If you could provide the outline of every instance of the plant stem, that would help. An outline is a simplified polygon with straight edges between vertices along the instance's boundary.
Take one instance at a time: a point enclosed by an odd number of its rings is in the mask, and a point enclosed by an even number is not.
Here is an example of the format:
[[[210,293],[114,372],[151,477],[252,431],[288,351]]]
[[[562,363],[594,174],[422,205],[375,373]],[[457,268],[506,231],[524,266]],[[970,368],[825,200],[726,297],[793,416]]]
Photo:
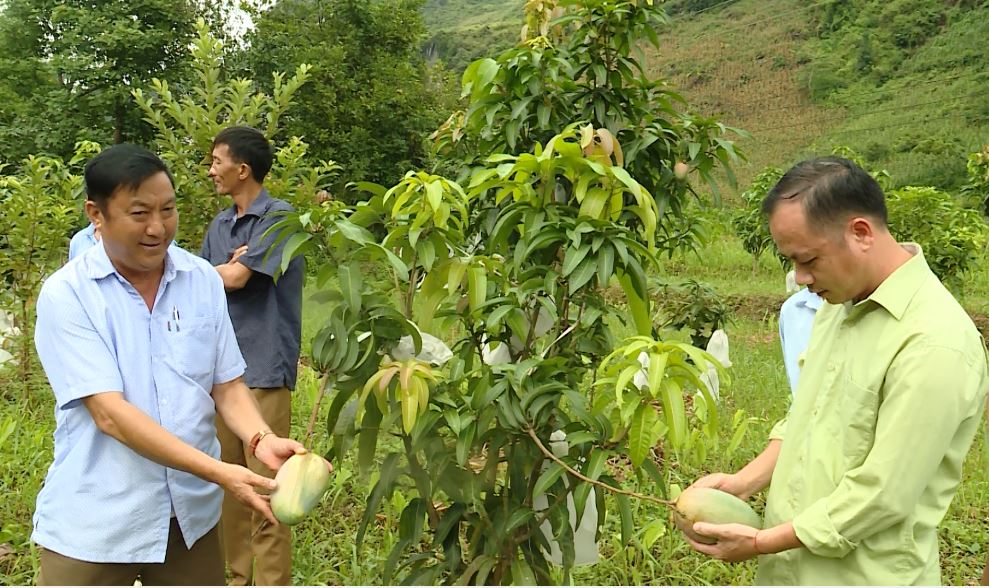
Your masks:
[[[325,373],[320,383],[320,390],[310,416],[304,441],[304,445],[307,451],[311,448],[314,426],[320,408],[321,402],[328,388],[332,386],[330,373]]]
[[[567,464],[546,448],[533,429],[530,427],[526,429],[529,436],[536,444],[544,456],[562,466],[568,473],[581,480],[614,493],[628,496],[634,498],[659,504],[669,507],[673,506],[676,502],[648,495],[642,494],[636,492],[624,490],[590,478],[582,474]]]

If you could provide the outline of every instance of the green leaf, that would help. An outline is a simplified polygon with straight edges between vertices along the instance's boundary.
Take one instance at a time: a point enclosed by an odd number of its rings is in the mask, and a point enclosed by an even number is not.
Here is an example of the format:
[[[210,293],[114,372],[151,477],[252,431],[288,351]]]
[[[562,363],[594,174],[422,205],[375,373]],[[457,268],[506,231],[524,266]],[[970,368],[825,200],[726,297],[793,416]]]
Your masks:
[[[409,502],[401,514],[399,524],[399,539],[404,541],[417,542],[422,534],[424,521],[426,514],[426,509],[424,499],[419,497],[415,497]]]
[[[597,275],[599,287],[604,288],[608,287],[610,279],[614,272],[614,260],[615,254],[614,249],[610,244],[606,244],[601,247],[598,253]]]
[[[358,463],[359,471],[366,474],[373,462],[378,440],[379,430],[382,414],[378,407],[377,403],[373,397],[368,396],[365,401],[365,408],[363,417],[360,424],[360,430],[358,438]]]
[[[416,248],[419,262],[428,273],[432,268],[436,258],[436,252],[433,243],[427,239],[418,244],[420,245]]]
[[[668,351],[665,353],[649,353],[648,385],[650,393],[654,398],[659,391],[663,379],[665,375],[666,366],[669,355]]]
[[[532,496],[536,496],[543,495],[561,476],[565,470],[558,462],[551,462],[548,466],[540,475],[534,487]]]
[[[585,244],[575,249],[576,248],[571,247],[566,250],[562,267],[562,275],[566,277],[570,275],[585,258],[590,251],[590,244]]]
[[[439,210],[441,204],[443,199],[443,188],[439,180],[435,180],[426,184],[426,198],[431,208],[434,212]]]
[[[354,312],[360,312],[362,299],[361,294],[363,286],[362,277],[362,273],[359,266],[355,261],[340,267],[338,273],[338,277],[340,284],[340,288],[346,303]]]
[[[434,536],[434,545],[438,546],[444,543],[452,530],[457,527],[460,523],[466,510],[466,505],[455,501],[443,514],[437,526]]]
[[[661,387],[661,397],[668,427],[671,434],[670,438],[676,448],[682,448],[687,438],[687,426],[685,408],[681,387],[674,380],[666,379]]]
[[[394,481],[398,473],[397,465],[400,454],[391,452],[385,459],[381,467],[378,481],[370,493],[356,537],[356,550],[360,550],[368,524],[374,517],[383,498],[392,494]]]
[[[629,456],[634,466],[639,467],[649,456],[656,440],[653,439],[654,429],[654,424],[658,418],[651,404],[640,404],[636,410],[631,422],[628,439]]]
[[[472,266],[467,270],[468,284],[468,301],[471,312],[476,312],[485,302],[487,295],[487,275],[484,266]]]
[[[641,296],[636,290],[629,275],[623,272],[618,272],[617,277],[625,293],[629,311],[636,329],[636,334],[643,336],[649,336],[652,332],[652,323],[649,308],[649,300]]]
[[[615,494],[614,496],[619,508],[620,520],[622,543],[627,545],[631,543],[635,533],[634,531],[635,527],[633,519],[630,499],[627,495]]]
[[[594,259],[586,259],[578,268],[570,278],[569,285],[569,293],[572,295],[587,284],[593,277],[597,269],[597,265]]]
[[[520,506],[511,513],[508,518],[505,525],[505,533],[509,534],[521,525],[534,518],[535,514],[533,510],[525,506]]]
[[[477,424],[472,422],[461,430],[458,436],[455,450],[457,462],[462,467],[466,465],[472,451],[474,440],[476,434]]]

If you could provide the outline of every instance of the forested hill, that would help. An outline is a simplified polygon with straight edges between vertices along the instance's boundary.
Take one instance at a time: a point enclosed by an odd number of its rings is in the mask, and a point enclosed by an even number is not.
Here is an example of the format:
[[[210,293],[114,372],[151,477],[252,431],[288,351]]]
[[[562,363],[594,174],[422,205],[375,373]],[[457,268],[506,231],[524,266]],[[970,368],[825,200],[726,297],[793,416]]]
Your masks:
[[[805,154],[830,152],[834,146],[850,146],[873,166],[888,169],[897,184],[927,184],[952,189],[965,182],[965,156],[989,141],[989,43],[989,2],[968,0],[685,0],[666,3],[672,19],[660,36],[662,47],[649,53],[649,72],[666,79],[701,113],[718,115],[727,124],[748,130],[753,137],[739,141],[750,159],[739,171],[743,182],[767,165],[784,165]],[[478,56],[492,55],[516,42],[522,19],[522,0],[426,0],[423,13],[431,37],[429,49],[452,68],[461,68]]]

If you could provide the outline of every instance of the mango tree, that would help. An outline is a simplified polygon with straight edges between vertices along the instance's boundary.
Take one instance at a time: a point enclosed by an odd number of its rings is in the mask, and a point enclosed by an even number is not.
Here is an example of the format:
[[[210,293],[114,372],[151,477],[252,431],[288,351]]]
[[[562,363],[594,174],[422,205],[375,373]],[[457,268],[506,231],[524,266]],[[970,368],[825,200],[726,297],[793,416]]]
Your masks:
[[[410,496],[400,516],[399,539],[385,563],[385,582],[400,574],[410,583],[565,583],[576,560],[575,532],[587,512],[596,511],[595,530],[616,514],[626,541],[635,534],[631,497],[669,505],[669,462],[701,458],[718,443],[719,411],[700,373],[720,364],[704,351],[674,339],[664,339],[651,322],[648,276],[659,258],[695,241],[682,205],[693,192],[686,173],[691,170],[713,181],[713,169],[737,157],[721,123],[677,111],[678,98],[659,82],[649,81],[631,53],[664,17],[649,1],[532,2],[528,3],[525,42],[497,58],[476,61],[464,75],[465,108],[434,135],[442,165],[454,178],[413,170],[396,186],[357,185],[371,197],[351,208],[329,202],[314,210],[285,217],[276,229],[286,238],[285,260],[300,253],[324,262],[316,277],[320,298],[337,303],[312,342],[312,363],[322,374],[321,399],[328,394],[329,458],[340,458],[355,444],[359,468],[378,473],[356,538],[359,548],[368,524],[397,487]],[[436,336],[448,344],[451,356],[424,352]],[[385,267],[389,280],[370,278],[366,269]],[[557,552],[564,575],[557,577],[549,564]]]

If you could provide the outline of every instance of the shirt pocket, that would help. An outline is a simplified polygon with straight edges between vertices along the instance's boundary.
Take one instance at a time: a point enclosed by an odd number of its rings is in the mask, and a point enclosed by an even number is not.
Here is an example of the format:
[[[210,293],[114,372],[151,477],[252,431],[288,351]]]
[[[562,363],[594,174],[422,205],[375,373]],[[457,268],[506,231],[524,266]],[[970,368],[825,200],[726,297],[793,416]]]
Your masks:
[[[840,417],[836,422],[835,438],[841,440],[846,465],[849,469],[859,466],[864,462],[874,443],[875,436],[879,397],[878,389],[860,384],[851,378],[846,376],[838,378],[838,387],[834,406]]]
[[[179,321],[177,329],[173,334],[172,352],[175,368],[183,375],[196,382],[207,392],[212,388],[212,381],[215,368],[217,350],[216,321],[213,317],[198,317]]]

